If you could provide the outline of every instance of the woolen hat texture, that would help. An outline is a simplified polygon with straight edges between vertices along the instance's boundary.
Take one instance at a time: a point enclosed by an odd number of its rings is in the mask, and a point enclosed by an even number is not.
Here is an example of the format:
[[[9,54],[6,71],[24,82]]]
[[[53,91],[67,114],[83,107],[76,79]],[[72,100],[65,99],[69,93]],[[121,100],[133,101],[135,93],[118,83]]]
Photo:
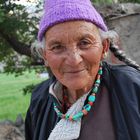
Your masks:
[[[90,0],[47,0],[45,1],[44,10],[44,14],[40,22],[39,30],[38,35],[38,40],[41,41],[42,41],[43,38],[46,31],[51,27],[59,23],[62,23],[68,21],[82,20],[86,21],[91,22],[104,31],[107,31],[107,27],[104,22],[102,17],[101,16],[96,10],[92,4]]]

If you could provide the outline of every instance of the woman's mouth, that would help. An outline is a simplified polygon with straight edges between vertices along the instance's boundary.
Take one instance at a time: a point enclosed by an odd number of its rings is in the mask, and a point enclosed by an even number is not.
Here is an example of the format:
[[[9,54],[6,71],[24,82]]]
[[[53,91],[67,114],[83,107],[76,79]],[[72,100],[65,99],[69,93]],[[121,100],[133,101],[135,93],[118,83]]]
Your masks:
[[[86,69],[84,68],[85,69],[76,70],[72,70],[65,72],[68,73],[72,73],[70,74],[74,73],[73,74],[82,72]]]

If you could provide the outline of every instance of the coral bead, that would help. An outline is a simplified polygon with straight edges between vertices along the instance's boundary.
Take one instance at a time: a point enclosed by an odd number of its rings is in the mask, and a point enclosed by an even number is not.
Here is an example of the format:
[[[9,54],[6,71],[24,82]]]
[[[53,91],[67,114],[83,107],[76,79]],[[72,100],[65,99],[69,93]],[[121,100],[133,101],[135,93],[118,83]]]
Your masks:
[[[83,114],[86,115],[88,114],[88,111],[84,109],[83,111],[82,109]]]
[[[69,120],[72,121],[73,121],[73,117],[74,116],[70,115]]]
[[[89,103],[92,107],[93,103],[94,102],[88,102],[88,105]]]

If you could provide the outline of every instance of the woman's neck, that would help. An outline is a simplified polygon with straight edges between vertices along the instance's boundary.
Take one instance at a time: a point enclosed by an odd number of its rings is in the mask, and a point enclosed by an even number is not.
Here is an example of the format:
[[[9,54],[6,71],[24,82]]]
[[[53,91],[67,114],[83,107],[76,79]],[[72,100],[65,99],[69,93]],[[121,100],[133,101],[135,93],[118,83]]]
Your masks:
[[[70,89],[64,86],[65,88],[65,89],[63,92],[63,85],[59,82],[56,82],[53,88],[55,94],[57,98],[61,101],[64,99],[62,99],[63,95],[63,93],[64,91],[66,93],[68,97],[69,102],[72,104],[76,102],[77,100],[78,99],[84,95],[84,94],[88,93],[91,89],[93,85],[93,83],[91,83],[87,86],[83,88],[79,89],[74,90],[76,89]]]
[[[66,89],[68,96],[69,102],[72,104],[76,102],[78,99],[91,90],[92,86],[92,85],[81,89],[75,90],[69,89],[67,87],[67,91]]]

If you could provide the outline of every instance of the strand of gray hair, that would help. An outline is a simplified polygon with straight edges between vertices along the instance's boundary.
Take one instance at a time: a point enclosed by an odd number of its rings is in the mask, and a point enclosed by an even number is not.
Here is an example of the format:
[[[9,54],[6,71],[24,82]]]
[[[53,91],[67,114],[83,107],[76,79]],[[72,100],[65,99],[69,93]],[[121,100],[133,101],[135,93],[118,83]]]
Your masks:
[[[110,50],[114,55],[115,57],[119,59],[119,60],[123,62],[129,66],[130,66],[140,71],[140,66],[134,61],[132,59],[128,58],[124,52],[125,51],[120,50],[115,44],[111,43],[110,46]]]
[[[109,48],[111,52],[112,52],[117,59],[123,62],[127,65],[132,67],[138,70],[140,70],[140,66],[134,61],[130,58],[127,57],[124,51],[120,50],[117,44],[119,43],[119,36],[116,31],[112,30],[105,32],[101,30],[100,29],[100,33],[102,40],[105,39],[109,39],[110,43],[110,48]]]

